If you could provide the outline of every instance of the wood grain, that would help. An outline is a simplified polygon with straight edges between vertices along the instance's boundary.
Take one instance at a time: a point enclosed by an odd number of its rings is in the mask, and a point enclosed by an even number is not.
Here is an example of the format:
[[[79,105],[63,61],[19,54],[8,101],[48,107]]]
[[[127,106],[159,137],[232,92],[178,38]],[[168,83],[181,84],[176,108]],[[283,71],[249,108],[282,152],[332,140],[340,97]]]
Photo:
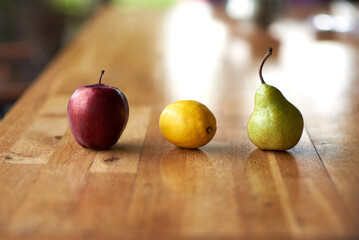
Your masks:
[[[359,239],[359,215],[358,84],[359,44],[342,41],[324,42],[314,39],[301,22],[288,16],[275,23],[269,32],[254,28],[250,30],[244,25],[229,19],[221,9],[212,10],[206,3],[185,2],[163,10],[124,10],[113,5],[102,7],[49,65],[0,123],[0,239],[284,239]],[[75,141],[68,127],[66,116],[67,101],[78,86],[95,83],[102,68],[106,70],[102,82],[123,89],[130,103],[130,116],[128,125],[117,144],[109,150],[99,151],[81,147]],[[266,81],[280,88],[286,97],[302,111],[305,121],[304,133],[298,145],[286,152],[260,151],[247,138],[246,125],[253,108],[253,97],[260,83],[257,74],[258,65],[269,44],[275,49],[264,70]],[[211,142],[200,149],[192,150],[177,148],[166,141],[159,132],[158,122],[161,111],[169,102],[189,96],[206,104],[214,113],[217,119],[217,133]],[[326,52],[336,53],[337,59],[329,58]],[[196,11],[195,17],[188,15],[193,6]],[[309,48],[312,54],[311,59],[304,55]],[[320,61],[325,66],[312,67]]]

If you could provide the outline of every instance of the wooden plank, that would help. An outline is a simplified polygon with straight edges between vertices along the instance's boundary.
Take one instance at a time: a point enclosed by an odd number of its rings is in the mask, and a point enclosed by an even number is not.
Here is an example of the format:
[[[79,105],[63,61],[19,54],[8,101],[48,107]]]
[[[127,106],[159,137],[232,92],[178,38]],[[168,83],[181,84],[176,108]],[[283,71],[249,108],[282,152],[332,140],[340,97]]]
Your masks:
[[[304,135],[299,145],[289,152],[277,152],[263,151],[253,148],[246,136],[245,128],[238,126],[234,132],[235,126],[225,125],[228,130],[222,129],[211,143],[199,150],[189,150],[167,147],[168,143],[155,130],[149,131],[147,139],[152,139],[145,145],[134,190],[134,198],[130,204],[127,229],[137,229],[148,233],[165,232],[175,233],[184,236],[204,238],[218,234],[223,237],[246,236],[252,238],[260,238],[268,235],[289,238],[306,238],[325,235],[343,237],[349,232],[354,233],[355,229],[352,220],[347,218],[348,212],[323,166],[307,134]],[[243,144],[241,148],[237,148],[239,143]],[[151,123],[155,124],[156,118]]]
[[[128,128],[139,134],[126,134],[112,150],[102,151],[96,151],[79,146],[73,138],[71,133],[68,129],[61,139],[57,149],[51,153],[45,168],[41,170],[40,174],[35,176],[31,184],[31,190],[22,200],[19,208],[13,209],[11,220],[6,223],[10,234],[22,234],[31,236],[36,233],[42,235],[50,234],[55,231],[60,231],[64,234],[73,234],[77,232],[72,226],[78,225],[80,232],[87,231],[92,231],[92,227],[100,223],[98,218],[88,218],[88,210],[94,202],[98,205],[94,212],[97,216],[100,212],[109,217],[108,221],[118,224],[109,212],[111,208],[119,207],[120,202],[123,202],[123,207],[119,211],[123,213],[127,206],[125,196],[131,197],[131,187],[137,168],[143,142],[146,135],[149,114],[151,110],[147,108],[132,108],[132,118],[134,124]],[[109,164],[105,170],[98,167],[99,162],[109,158],[125,158],[120,164]],[[121,150],[127,146],[131,146],[132,143],[136,147],[128,152]],[[109,202],[112,198],[113,206],[104,200],[102,208],[98,202],[106,198]],[[28,184],[20,182],[20,188],[24,188]],[[92,198],[100,196],[101,192],[104,196],[98,200]],[[124,175],[111,175],[110,173],[121,173]],[[105,225],[108,230],[109,224]],[[79,226],[77,221],[81,222]]]
[[[315,147],[337,190],[346,206],[350,210],[349,214],[355,224],[355,233],[359,235],[359,174],[357,170],[359,167],[359,152],[357,147],[359,140],[357,123],[359,119],[358,113],[344,114],[339,114],[334,117],[327,116],[324,118],[317,116],[316,121],[312,121],[309,125],[310,135]],[[323,121],[327,123],[324,125],[319,123]]]
[[[30,125],[17,136],[18,137],[16,141],[8,150],[3,152],[0,159],[8,163],[37,164],[45,164],[55,149],[59,141],[67,128],[66,109],[69,96],[55,96],[46,100],[43,107],[39,109],[39,114],[35,116],[37,117]]]

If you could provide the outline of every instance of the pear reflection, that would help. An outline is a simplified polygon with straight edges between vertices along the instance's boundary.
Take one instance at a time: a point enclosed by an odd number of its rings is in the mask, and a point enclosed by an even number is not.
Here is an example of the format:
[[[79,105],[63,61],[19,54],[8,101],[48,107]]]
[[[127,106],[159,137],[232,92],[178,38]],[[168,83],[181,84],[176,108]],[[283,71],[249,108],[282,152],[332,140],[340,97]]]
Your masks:
[[[258,149],[256,149],[249,155],[246,167],[247,176],[256,199],[265,205],[269,202],[275,201],[279,196],[275,193],[279,191],[284,191],[291,196],[295,198],[299,191],[299,172],[296,158],[291,153],[284,151],[265,151]],[[290,186],[290,188],[281,189],[283,186]]]
[[[160,173],[162,180],[167,187],[175,191],[183,194],[187,194],[192,193],[195,189],[196,181],[196,177],[199,173],[199,171],[203,171],[209,163],[208,156],[202,151],[198,149],[191,149],[175,148],[170,151],[161,159],[160,168]]]

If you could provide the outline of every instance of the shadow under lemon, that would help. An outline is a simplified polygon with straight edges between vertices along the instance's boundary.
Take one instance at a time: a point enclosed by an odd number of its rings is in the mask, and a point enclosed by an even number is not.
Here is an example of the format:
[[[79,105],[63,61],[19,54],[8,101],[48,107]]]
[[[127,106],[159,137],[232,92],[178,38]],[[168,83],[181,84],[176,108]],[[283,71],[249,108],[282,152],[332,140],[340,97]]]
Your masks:
[[[182,194],[189,194],[194,192],[196,187],[196,179],[199,175],[203,174],[206,168],[211,165],[208,156],[202,151],[198,149],[187,149],[176,147],[171,150],[166,154],[162,158],[160,164],[160,172],[161,178],[163,182],[169,189],[173,190]]]

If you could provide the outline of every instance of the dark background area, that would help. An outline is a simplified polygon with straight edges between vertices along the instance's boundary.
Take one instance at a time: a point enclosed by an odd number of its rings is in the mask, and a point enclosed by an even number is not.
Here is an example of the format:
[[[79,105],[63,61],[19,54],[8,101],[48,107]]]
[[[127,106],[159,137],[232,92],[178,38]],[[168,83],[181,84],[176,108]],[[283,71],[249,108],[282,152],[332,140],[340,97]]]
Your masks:
[[[0,3],[0,118],[3,117],[13,104],[56,54],[74,35],[81,26],[104,1],[100,0],[88,0],[84,1],[74,0],[53,0],[49,1],[41,0],[1,0]]]

